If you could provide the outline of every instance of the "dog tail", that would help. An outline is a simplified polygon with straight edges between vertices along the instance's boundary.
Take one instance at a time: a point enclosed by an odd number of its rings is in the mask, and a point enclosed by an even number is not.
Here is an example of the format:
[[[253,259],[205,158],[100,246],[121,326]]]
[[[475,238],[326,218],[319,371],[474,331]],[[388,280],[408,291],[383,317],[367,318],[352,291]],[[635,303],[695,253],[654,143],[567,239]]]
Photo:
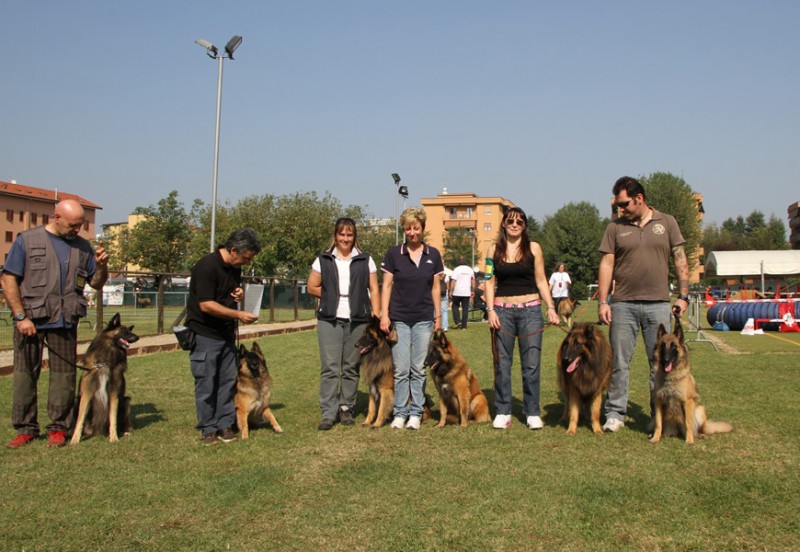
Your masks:
[[[707,419],[702,426],[701,431],[704,434],[708,435],[715,434],[732,432],[734,430],[734,426],[726,422],[722,421]]]

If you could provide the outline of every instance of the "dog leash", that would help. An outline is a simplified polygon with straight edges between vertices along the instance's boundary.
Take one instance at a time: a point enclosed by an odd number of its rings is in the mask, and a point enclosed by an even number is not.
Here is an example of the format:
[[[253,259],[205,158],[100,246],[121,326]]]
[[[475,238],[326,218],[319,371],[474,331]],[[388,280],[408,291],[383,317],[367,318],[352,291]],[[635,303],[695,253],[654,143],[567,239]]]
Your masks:
[[[72,362],[61,355],[50,346],[47,333],[41,335],[41,342],[47,349],[49,353],[57,357],[72,367],[84,371],[90,372],[104,365],[102,364],[98,364],[91,368]],[[39,340],[38,334],[33,336],[23,336],[23,338],[20,342],[19,348],[22,349],[26,340],[33,340],[31,339]],[[34,360],[30,354],[26,355],[26,359],[29,369],[32,365]]]

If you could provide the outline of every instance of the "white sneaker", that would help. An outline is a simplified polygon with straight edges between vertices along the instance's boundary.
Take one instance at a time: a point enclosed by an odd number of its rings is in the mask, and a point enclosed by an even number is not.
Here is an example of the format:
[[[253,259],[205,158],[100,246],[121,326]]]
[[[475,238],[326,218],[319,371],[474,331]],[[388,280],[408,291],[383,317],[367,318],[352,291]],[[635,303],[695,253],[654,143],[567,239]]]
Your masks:
[[[511,423],[511,415],[504,415],[498,414],[494,419],[493,424],[492,422],[492,427],[496,429],[506,429]]]
[[[543,429],[543,422],[539,416],[527,416],[527,425],[529,429],[534,430]]]
[[[408,420],[407,424],[406,425],[406,429],[419,430],[421,422],[421,418],[417,416],[411,416]]]
[[[403,429],[405,425],[405,419],[401,417],[395,417],[390,426],[393,429]]]
[[[624,421],[616,418],[608,418],[602,428],[604,432],[610,432],[614,433],[618,431],[625,426]]]

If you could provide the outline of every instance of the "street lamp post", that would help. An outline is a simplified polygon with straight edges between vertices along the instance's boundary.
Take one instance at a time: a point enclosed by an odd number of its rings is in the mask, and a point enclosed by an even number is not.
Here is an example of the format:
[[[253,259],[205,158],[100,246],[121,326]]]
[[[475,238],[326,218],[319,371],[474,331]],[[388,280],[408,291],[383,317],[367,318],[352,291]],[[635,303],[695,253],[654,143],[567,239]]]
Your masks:
[[[392,173],[391,175],[397,188],[398,192],[396,196],[396,218],[395,216],[396,222],[396,245],[400,244],[399,243],[399,183],[401,180],[400,176],[396,173]]]
[[[216,46],[208,41],[203,39],[199,39],[194,42],[206,49],[207,55],[213,59],[218,60],[218,75],[216,109],[216,116],[215,137],[211,210],[210,231],[210,252],[213,252],[215,247],[215,233],[217,194],[218,171],[219,143],[221,112],[221,100],[223,68],[223,60],[226,59],[234,60],[233,54],[240,45],[243,37],[236,35],[229,40],[224,49],[226,55],[220,55]]]

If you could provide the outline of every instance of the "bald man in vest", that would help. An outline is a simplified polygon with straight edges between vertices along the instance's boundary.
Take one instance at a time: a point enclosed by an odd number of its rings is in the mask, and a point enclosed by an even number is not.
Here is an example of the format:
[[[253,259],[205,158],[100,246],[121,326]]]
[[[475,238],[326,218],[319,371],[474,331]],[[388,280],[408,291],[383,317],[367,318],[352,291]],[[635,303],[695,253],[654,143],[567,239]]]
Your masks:
[[[108,255],[101,246],[94,252],[88,241],[78,235],[85,223],[85,211],[77,200],[67,199],[56,204],[53,216],[47,225],[21,232],[13,244],[3,267],[2,287],[14,319],[14,361],[12,411],[12,423],[19,435],[6,445],[11,448],[19,448],[26,445],[39,435],[37,388],[45,341],[48,348],[50,378],[48,393],[48,446],[64,446],[71,425],[76,388],[77,330],[79,319],[87,315],[87,302],[83,295],[85,284],[99,291],[107,280]]]

